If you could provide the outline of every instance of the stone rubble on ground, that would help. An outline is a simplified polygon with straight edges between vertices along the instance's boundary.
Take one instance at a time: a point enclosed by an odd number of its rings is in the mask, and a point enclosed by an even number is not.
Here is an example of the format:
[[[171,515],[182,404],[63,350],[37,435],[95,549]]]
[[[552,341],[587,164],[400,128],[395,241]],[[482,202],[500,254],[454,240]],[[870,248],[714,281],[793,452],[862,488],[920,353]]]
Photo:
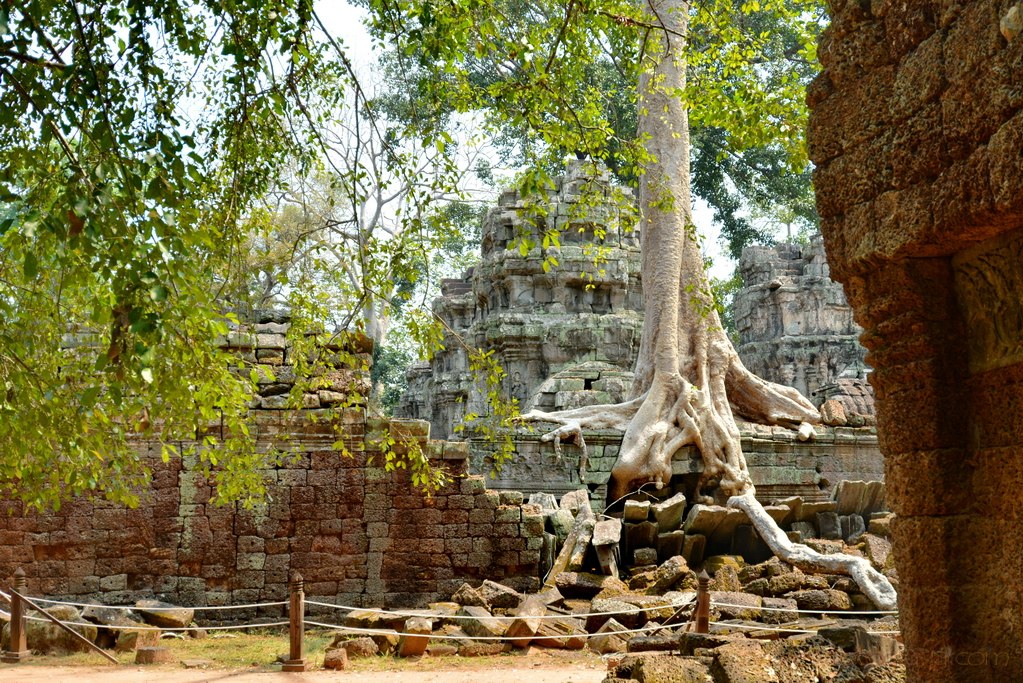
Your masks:
[[[561,501],[537,499],[552,534],[561,526],[564,540],[541,592],[527,595],[491,580],[460,586],[449,603],[433,603],[420,620],[433,625],[433,632],[416,631],[421,647],[397,654],[476,656],[529,648],[588,649],[619,662],[609,668],[607,683],[635,680],[708,681],[729,683],[811,681],[814,670],[848,677],[837,680],[871,682],[896,681],[902,669],[900,646],[895,639],[867,631],[898,631],[898,617],[886,616],[868,621],[856,614],[832,614],[873,607],[846,576],[807,574],[769,555],[762,561],[750,563],[744,553],[719,552],[734,547],[719,540],[723,524],[734,538],[750,528],[741,512],[697,503],[685,514],[685,498],[677,495],[664,501],[625,505],[621,518],[595,515],[583,490],[570,493]],[[883,488],[862,482],[842,482],[832,501],[783,500],[771,507],[776,520],[788,526],[804,525],[808,542],[823,552],[847,552],[864,555],[895,580],[889,541],[856,525],[850,538],[812,538],[832,528],[843,529],[842,519],[870,520],[872,530],[882,528]],[[694,634],[692,620],[698,582],[695,567],[710,575],[712,634]],[[678,551],[659,562],[657,547],[628,547],[640,525],[650,525],[658,535],[679,534]],[[328,650],[348,647],[347,658],[367,655],[358,644],[366,640],[339,634]],[[352,611],[344,624],[368,626],[365,612]],[[627,555],[622,545],[643,564],[619,565],[608,560]],[[701,538],[700,550],[710,548],[714,555],[695,554],[694,538]],[[752,538],[743,541],[745,551],[755,550]],[[378,614],[373,623],[381,629],[386,619]],[[688,657],[665,657],[669,653],[682,653]],[[471,640],[503,636],[506,640]],[[870,672],[860,666],[871,661]]]

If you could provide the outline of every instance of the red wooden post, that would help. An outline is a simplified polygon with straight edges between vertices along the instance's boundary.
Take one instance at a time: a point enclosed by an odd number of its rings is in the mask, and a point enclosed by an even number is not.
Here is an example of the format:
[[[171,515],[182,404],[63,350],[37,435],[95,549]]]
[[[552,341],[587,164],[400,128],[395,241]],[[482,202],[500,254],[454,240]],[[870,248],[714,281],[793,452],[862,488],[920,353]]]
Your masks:
[[[294,572],[291,577],[290,586],[289,621],[289,630],[290,644],[289,659],[282,665],[282,671],[291,672],[306,672],[306,662],[303,655],[304,619],[304,583],[303,578],[298,572]]]
[[[709,633],[710,601],[709,582],[710,578],[704,569],[698,576],[698,588],[696,608],[696,627],[695,632],[704,634]]]
[[[0,657],[0,661],[7,663],[17,663],[25,660],[31,655],[27,647],[26,623],[26,605],[17,594],[11,594],[11,615],[9,648]],[[26,583],[25,574],[22,568],[18,568],[15,572],[13,580],[13,587],[16,592],[22,594],[26,593]]]

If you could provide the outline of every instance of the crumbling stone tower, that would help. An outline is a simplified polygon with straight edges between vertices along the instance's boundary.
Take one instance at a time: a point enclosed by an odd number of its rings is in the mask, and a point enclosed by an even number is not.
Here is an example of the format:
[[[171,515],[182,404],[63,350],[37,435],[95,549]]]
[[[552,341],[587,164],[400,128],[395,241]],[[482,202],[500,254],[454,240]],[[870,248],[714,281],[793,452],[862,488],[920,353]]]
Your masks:
[[[900,582],[901,625],[907,647],[908,681],[1023,681],[1023,443],[1023,160],[1023,12],[1018,4],[1004,0],[869,2],[837,0],[831,4],[833,21],[818,50],[825,69],[807,95],[813,111],[808,134],[823,232],[834,277],[843,282],[864,333],[877,401],[880,444],[885,456],[889,502],[898,517],[893,529]]]
[[[419,363],[409,371],[409,389],[396,413],[402,416],[431,420],[433,436],[446,439],[467,411],[486,411],[484,396],[469,369],[469,358],[460,338],[473,347],[492,351],[507,374],[504,390],[524,408],[529,404],[547,410],[620,401],[629,389],[642,326],[639,233],[619,218],[608,171],[595,169],[592,162],[574,160],[546,197],[539,216],[516,190],[505,191],[482,225],[481,261],[462,278],[442,281],[442,295],[432,303],[434,312],[446,325],[444,348],[429,364]],[[557,267],[544,269],[543,233],[553,228],[560,232]],[[517,245],[524,235],[537,244],[524,256]]]
[[[774,246],[752,246],[745,248],[738,266],[744,287],[734,296],[733,311],[739,339],[736,349],[747,368],[762,378],[795,388],[818,406],[842,390],[852,380],[863,380],[868,370],[865,364],[865,351],[858,339],[862,329],[855,321],[841,285],[831,279],[822,240],[817,236],[807,245],[785,243]]]

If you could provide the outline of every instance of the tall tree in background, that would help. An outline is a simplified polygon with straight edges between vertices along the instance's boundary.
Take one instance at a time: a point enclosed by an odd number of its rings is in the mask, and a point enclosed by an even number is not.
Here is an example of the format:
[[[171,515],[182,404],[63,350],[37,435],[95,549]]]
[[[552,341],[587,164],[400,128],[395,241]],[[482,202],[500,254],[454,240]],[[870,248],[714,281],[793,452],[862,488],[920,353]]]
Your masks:
[[[887,579],[862,558],[822,555],[805,546],[791,543],[758,502],[741,448],[735,413],[762,423],[795,426],[808,439],[820,415],[796,390],[760,380],[743,366],[716,315],[690,213],[690,120],[705,127],[719,127],[751,146],[772,141],[794,159],[801,157],[801,91],[797,79],[765,79],[759,50],[770,36],[742,32],[742,12],[762,10],[760,4],[748,3],[738,14],[730,2],[709,3],[692,9],[682,0],[652,0],[642,7],[588,2],[491,4],[471,2],[440,12],[432,2],[379,0],[375,27],[404,56],[429,75],[416,81],[455,107],[483,109],[497,122],[532,129],[545,143],[538,158],[552,162],[567,148],[600,159],[621,153],[638,175],[644,286],[644,325],[631,399],[622,404],[594,406],[551,413],[531,412],[524,419],[561,424],[544,438],[581,440],[584,429],[613,428],[624,431],[621,453],[613,469],[610,496],[619,497],[643,482],[668,483],[673,456],[686,445],[696,445],[704,461],[700,489],[721,489],[733,506],[743,509],[776,555],[805,568],[849,573],[881,608],[893,607],[896,595]],[[637,137],[630,141],[614,130],[593,88],[588,69],[607,55],[635,67],[639,85]],[[480,88],[476,81],[481,61],[503,77]],[[767,8],[792,23],[807,20],[782,2]],[[525,187],[544,188],[542,167]],[[689,44],[689,36],[702,36],[697,50]],[[687,70],[700,76],[687,85]],[[607,140],[620,142],[612,153]]]

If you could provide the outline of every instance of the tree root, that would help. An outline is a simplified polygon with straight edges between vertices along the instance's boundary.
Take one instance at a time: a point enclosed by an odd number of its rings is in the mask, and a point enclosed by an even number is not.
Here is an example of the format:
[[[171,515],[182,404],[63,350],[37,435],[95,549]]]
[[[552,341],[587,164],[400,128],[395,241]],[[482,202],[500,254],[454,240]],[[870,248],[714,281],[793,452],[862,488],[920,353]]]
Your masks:
[[[743,510],[759,534],[778,558],[809,573],[836,573],[850,576],[866,596],[881,610],[895,610],[897,606],[897,594],[889,580],[872,566],[867,559],[842,553],[824,555],[803,544],[793,543],[750,492],[729,498],[728,507]]]

